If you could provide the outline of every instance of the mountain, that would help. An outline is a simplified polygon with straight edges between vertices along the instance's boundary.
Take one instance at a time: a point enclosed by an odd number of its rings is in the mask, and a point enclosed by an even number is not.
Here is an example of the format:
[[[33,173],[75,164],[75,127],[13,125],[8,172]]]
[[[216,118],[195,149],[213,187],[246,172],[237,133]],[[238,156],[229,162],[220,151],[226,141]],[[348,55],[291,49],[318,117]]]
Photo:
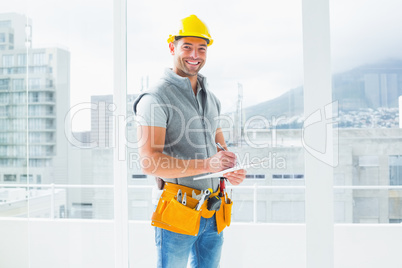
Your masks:
[[[374,63],[363,65],[348,71],[333,75],[332,87],[333,91],[333,101],[338,100],[340,113],[349,113],[363,109],[370,109],[374,110],[382,108],[390,109],[397,112],[398,102],[398,96],[402,96],[402,60],[396,59],[389,59]],[[244,108],[244,116],[246,121],[253,116],[261,116],[270,121],[273,117],[277,119],[281,116],[285,116],[288,120],[287,125],[291,120],[300,122],[300,118],[303,114],[303,87],[301,86],[290,90],[277,98]]]

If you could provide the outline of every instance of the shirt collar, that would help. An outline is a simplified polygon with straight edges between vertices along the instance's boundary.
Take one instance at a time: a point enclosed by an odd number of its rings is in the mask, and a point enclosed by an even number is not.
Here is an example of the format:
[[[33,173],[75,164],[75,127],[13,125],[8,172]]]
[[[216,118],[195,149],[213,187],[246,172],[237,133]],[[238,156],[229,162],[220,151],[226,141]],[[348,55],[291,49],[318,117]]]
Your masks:
[[[200,82],[198,80],[197,85],[197,96],[199,92],[200,94],[201,89],[202,91],[203,89]]]

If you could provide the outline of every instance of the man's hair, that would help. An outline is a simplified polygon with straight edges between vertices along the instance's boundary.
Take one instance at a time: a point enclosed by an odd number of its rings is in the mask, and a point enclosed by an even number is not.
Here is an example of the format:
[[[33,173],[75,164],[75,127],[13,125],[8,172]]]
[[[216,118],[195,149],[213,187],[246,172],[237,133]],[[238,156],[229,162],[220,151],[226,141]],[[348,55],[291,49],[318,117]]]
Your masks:
[[[189,37],[194,37],[196,36],[175,36],[175,38],[174,42],[173,42],[176,47],[177,45],[178,40],[182,39],[180,38]],[[208,39],[200,37],[196,37],[198,38],[204,39],[207,43],[208,45],[210,41]]]

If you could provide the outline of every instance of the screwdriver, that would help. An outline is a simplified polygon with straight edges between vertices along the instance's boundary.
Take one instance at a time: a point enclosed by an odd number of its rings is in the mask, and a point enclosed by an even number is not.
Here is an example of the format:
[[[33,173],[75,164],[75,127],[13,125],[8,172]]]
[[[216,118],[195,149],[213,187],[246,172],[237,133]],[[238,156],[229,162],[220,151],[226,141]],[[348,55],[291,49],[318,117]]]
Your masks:
[[[227,178],[221,177],[220,178],[220,190],[219,197],[224,197],[226,189],[225,184],[225,179]]]

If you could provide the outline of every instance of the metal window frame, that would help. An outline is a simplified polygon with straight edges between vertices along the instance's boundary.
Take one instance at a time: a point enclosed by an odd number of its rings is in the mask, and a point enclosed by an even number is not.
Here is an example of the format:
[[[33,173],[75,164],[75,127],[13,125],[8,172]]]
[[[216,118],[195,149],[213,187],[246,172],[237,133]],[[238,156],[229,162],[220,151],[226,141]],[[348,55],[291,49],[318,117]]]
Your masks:
[[[323,162],[306,151],[305,156],[305,208],[306,230],[306,267],[311,268],[318,268],[325,267],[330,268],[334,266],[334,237],[333,184],[333,167]],[[329,4],[329,0],[302,0],[302,7],[303,34],[304,78],[304,110],[305,118],[317,111],[323,111],[326,106],[332,103],[331,72],[331,66]],[[316,132],[315,131],[306,132],[305,138],[313,148],[322,148],[322,143],[320,139],[321,131]],[[333,130],[332,125],[324,125],[326,128],[327,141],[333,146]],[[320,127],[326,122],[320,122]]]
[[[115,129],[114,135],[115,146],[113,152],[114,156],[113,167],[114,193],[114,232],[115,268],[129,268],[128,239],[128,220],[127,161],[120,160],[120,154],[125,152],[125,137],[125,127],[119,123],[126,120],[126,104],[127,72],[127,4],[126,0],[113,0],[113,34],[114,38],[113,45],[113,73],[114,71],[113,83],[114,87],[113,92],[113,98],[116,109],[113,116]]]

